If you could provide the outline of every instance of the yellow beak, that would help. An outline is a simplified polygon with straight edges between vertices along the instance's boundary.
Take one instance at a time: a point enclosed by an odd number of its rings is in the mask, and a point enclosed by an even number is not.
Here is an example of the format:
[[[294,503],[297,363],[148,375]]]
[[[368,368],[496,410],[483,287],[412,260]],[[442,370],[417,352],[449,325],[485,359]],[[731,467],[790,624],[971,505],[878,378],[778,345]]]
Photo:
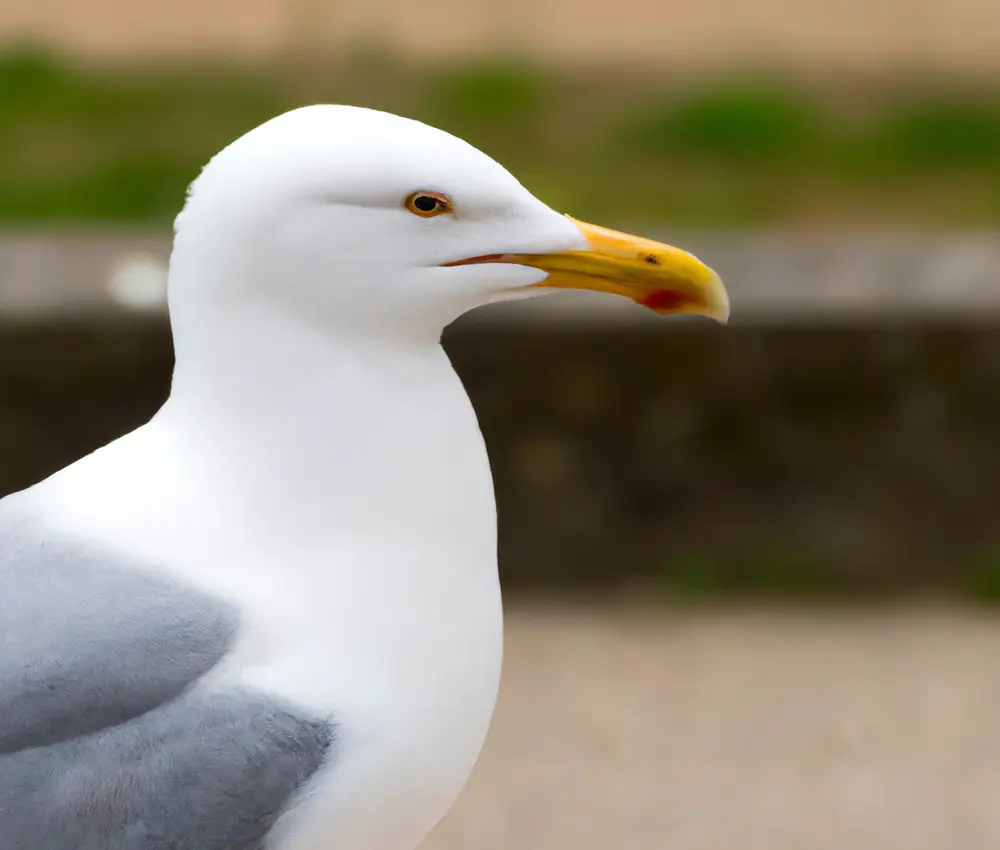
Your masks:
[[[504,254],[502,261],[536,268],[548,272],[549,276],[535,287],[593,290],[622,295],[660,314],[694,314],[709,317],[724,324],[729,318],[729,304],[727,292],[719,276],[694,256],[675,247],[572,219],[590,243],[590,249],[549,254]]]

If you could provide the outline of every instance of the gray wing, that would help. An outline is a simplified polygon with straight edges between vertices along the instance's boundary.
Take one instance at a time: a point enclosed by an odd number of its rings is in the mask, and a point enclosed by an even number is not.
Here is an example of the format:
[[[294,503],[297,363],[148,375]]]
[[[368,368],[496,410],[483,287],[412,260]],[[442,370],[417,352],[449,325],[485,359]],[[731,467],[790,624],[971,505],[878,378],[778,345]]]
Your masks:
[[[46,537],[5,499],[0,504],[0,849],[18,850],[259,850],[265,835],[298,787],[321,766],[333,746],[334,728],[328,720],[314,717],[271,695],[251,691],[209,692],[198,688],[199,680],[226,655],[238,625],[238,616],[225,603],[74,542]]]

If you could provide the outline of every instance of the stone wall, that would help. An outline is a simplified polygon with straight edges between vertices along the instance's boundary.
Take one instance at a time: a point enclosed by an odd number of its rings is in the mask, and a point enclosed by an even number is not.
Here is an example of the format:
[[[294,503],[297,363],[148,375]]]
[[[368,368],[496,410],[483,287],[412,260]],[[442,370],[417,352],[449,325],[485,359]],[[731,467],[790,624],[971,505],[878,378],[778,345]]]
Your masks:
[[[502,332],[453,337],[451,351],[479,412],[491,452],[502,513],[504,564],[511,574],[535,582],[681,582],[700,590],[729,585],[800,591],[964,583],[1000,539],[996,502],[1000,481],[1000,325],[740,326],[721,332],[693,327],[653,333],[628,331]]]

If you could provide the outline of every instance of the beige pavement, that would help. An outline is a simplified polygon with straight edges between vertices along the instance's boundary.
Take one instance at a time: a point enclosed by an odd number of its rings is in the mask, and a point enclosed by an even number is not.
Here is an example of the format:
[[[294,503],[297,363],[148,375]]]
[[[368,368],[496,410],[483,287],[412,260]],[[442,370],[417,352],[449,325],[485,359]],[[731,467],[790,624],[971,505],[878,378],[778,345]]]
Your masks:
[[[567,610],[515,611],[509,618],[505,682],[491,737],[476,774],[461,802],[425,845],[428,850],[859,850],[997,850],[1000,846],[1000,617],[933,607],[798,611],[730,610],[617,614]]]
[[[743,66],[747,64],[784,65],[807,70],[879,72],[922,70],[992,73],[1000,69],[1000,4],[993,0],[796,0],[701,0],[618,0],[613,5],[595,0],[219,0],[134,0],[128,4],[112,0],[0,0],[0,41],[31,36],[78,53],[99,57],[228,53],[261,55],[304,46],[333,54],[358,41],[374,42],[426,58],[514,49],[551,61],[635,60],[685,68]]]

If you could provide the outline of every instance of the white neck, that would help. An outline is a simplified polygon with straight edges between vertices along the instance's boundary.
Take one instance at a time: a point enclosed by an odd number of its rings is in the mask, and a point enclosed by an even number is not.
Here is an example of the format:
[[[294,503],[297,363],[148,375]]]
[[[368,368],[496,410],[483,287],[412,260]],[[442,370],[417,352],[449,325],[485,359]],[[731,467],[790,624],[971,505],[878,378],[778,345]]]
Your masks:
[[[435,487],[456,455],[480,469],[485,463],[485,454],[471,404],[438,343],[388,345],[382,340],[328,338],[306,324],[292,325],[293,317],[275,314],[246,325],[228,325],[205,345],[181,338],[171,398],[158,418],[195,438],[203,434],[239,466],[243,488],[258,491],[265,498],[294,498],[302,510],[317,509],[326,528],[332,523],[357,529],[371,522],[382,523],[385,510],[395,510],[399,530],[417,522],[426,530],[427,487]],[[400,480],[411,482],[413,490],[401,491]]]

